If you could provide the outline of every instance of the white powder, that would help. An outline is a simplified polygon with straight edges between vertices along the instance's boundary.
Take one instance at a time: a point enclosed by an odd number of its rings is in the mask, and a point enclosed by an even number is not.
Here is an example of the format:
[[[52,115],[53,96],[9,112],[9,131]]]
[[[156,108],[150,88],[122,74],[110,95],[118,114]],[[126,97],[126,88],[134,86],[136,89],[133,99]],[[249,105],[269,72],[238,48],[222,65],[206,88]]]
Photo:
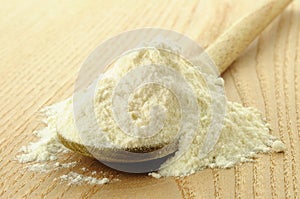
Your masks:
[[[84,167],[82,167],[81,170],[84,171],[88,171],[88,169]]]
[[[35,164],[34,164],[26,166],[26,168],[29,168],[27,169],[34,172],[38,172],[42,173],[45,172],[49,172],[51,168],[52,167],[48,164],[44,163],[45,164],[37,163]]]
[[[225,120],[225,126],[222,131],[219,139],[213,150],[205,158],[201,159],[197,158],[197,152],[199,148],[200,137],[196,137],[192,145],[183,156],[181,156],[177,159],[176,155],[161,166],[161,169],[157,172],[163,176],[186,176],[204,168],[229,168],[240,162],[247,162],[252,161],[256,153],[265,153],[273,151],[278,152],[282,152],[284,149],[284,144],[276,138],[270,135],[269,132],[268,126],[263,119],[260,113],[255,108],[246,108],[237,103],[227,102],[228,109]]]
[[[152,173],[148,173],[148,175],[153,177],[157,179],[161,178],[162,177],[159,173],[151,172]]]
[[[65,168],[72,168],[76,166],[77,164],[77,162],[75,161],[73,162],[65,163],[61,164],[58,162],[56,162],[56,166],[58,167]]]
[[[23,154],[17,155],[16,159],[21,163],[30,163],[34,162],[34,164],[30,164],[25,166],[29,171],[41,173],[46,173],[54,170],[72,168],[79,164],[75,161],[66,163],[62,163],[58,162],[52,163],[52,161],[57,160],[59,155],[70,151],[66,148],[58,141],[56,125],[58,121],[56,116],[57,112],[55,111],[60,111],[63,103],[58,103],[51,107],[46,108],[42,111],[46,116],[44,122],[48,126],[40,130],[33,132],[40,140],[31,143],[27,146],[22,147],[20,151]],[[66,175],[61,176],[62,181],[67,181],[69,185],[74,184],[80,184],[84,183],[91,184],[104,184],[110,181],[106,178],[98,178],[87,176],[73,172],[71,172]],[[91,175],[96,175],[97,171],[93,171]],[[87,171],[86,167],[81,169]]]
[[[171,141],[180,126],[180,110],[179,105],[173,93],[167,89],[154,85],[148,85],[135,91],[131,100],[128,104],[128,109],[136,125],[141,126],[145,126],[149,124],[150,117],[149,114],[150,107],[160,104],[167,111],[166,118],[166,124],[160,133],[148,139],[141,139],[130,136],[123,132],[114,119],[112,111],[112,103],[113,93],[117,83],[130,71],[139,66],[151,64],[162,65],[170,67],[176,70],[189,82],[195,93],[200,111],[199,126],[191,146],[184,146],[176,154],[162,165],[158,172],[159,175],[166,176],[185,176],[207,167],[214,168],[229,168],[240,162],[252,161],[256,153],[264,153],[272,151],[280,152],[284,150],[284,144],[276,138],[270,135],[268,125],[265,121],[260,112],[253,108],[247,108],[237,103],[227,102],[227,112],[224,121],[224,126],[219,139],[212,152],[202,159],[198,158],[207,129],[210,123],[210,115],[209,108],[211,101],[208,89],[204,85],[203,78],[196,67],[193,67],[190,63],[175,55],[158,49],[143,49],[145,50],[136,51],[120,58],[99,82],[97,89],[95,109],[99,124],[105,133],[113,143],[119,146],[129,147],[150,146],[161,144],[165,144]],[[148,76],[154,78],[160,71],[156,70]],[[160,177],[152,173],[152,177]],[[186,150],[182,156],[181,150]],[[173,78],[167,81],[175,81]],[[220,84],[224,82],[216,82]]]
[[[195,93],[199,104],[201,117],[205,117],[209,114],[206,110],[210,100],[209,93],[205,87],[203,78],[196,68],[191,67],[189,63],[175,54],[171,54],[168,52],[156,49],[145,49],[132,52],[118,59],[112,68],[104,74],[103,78],[99,81],[95,101],[95,112],[100,126],[103,132],[109,139],[113,143],[117,146],[127,148],[137,148],[141,146],[148,147],[159,145],[164,145],[174,141],[175,136],[178,132],[181,126],[182,111],[179,107],[179,99],[174,95],[173,91],[158,84],[148,84],[135,90],[128,103],[128,112],[135,126],[142,128],[149,125],[152,117],[152,119],[161,116],[159,111],[156,116],[150,116],[151,108],[159,105],[165,112],[165,120],[164,125],[160,132],[149,138],[140,138],[129,135],[120,128],[120,124],[115,121],[113,113],[113,95],[118,82],[130,71],[140,66],[146,66],[152,64],[159,66],[168,66],[189,81],[190,85]],[[158,79],[163,76],[168,83],[174,87],[178,87],[178,82],[171,77],[162,75],[167,73],[168,67],[157,67],[149,70],[141,71],[138,76],[143,77],[147,77],[150,79]],[[185,125],[188,125],[189,120],[187,120]],[[137,80],[131,81],[140,81],[136,76]],[[123,97],[122,93],[119,97]],[[127,103],[125,99],[123,103]],[[131,85],[124,85],[129,87]]]
[[[23,154],[17,156],[16,159],[20,162],[22,163],[33,162],[33,161],[38,162],[52,161],[57,159],[57,154],[60,153],[64,153],[68,151],[57,139],[56,129],[55,127],[51,125],[51,120],[53,119],[52,112],[49,110],[45,109],[47,116],[46,120],[44,121],[48,126],[45,128],[41,130],[34,132],[35,135],[41,139],[36,142],[32,142],[27,146],[22,147],[21,150]]]
[[[285,150],[287,148],[285,146],[281,141],[277,140],[276,141],[272,143],[272,149],[276,152],[281,152]]]
[[[27,165],[26,168],[31,171],[38,172],[48,172],[54,170],[65,168],[72,168],[76,166],[77,164],[77,162],[73,162],[65,163],[62,164],[58,162],[54,163],[54,164],[50,162],[46,162],[48,163],[38,163]]]
[[[273,151],[280,152],[284,150],[284,145],[281,141],[269,134],[269,128],[260,112],[253,108],[246,108],[237,103],[227,102],[227,111],[224,126],[219,139],[213,150],[205,158],[199,159],[198,157],[210,120],[209,107],[211,103],[209,92],[205,86],[203,78],[189,62],[157,49],[148,49],[131,53],[117,60],[111,70],[109,70],[97,84],[97,91],[95,97],[95,110],[97,121],[104,133],[96,136],[97,131],[87,113],[95,111],[86,105],[87,101],[93,99],[93,92],[88,89],[81,92],[81,98],[79,114],[79,123],[84,124],[85,144],[93,146],[105,145],[109,146],[114,145],[120,147],[126,147],[155,146],[172,142],[180,126],[181,114],[177,99],[170,90],[156,85],[150,85],[137,89],[132,95],[128,104],[128,109],[134,123],[139,127],[147,126],[150,121],[150,108],[158,104],[163,107],[166,112],[166,122],[160,133],[151,138],[143,139],[130,136],[123,132],[115,121],[112,112],[112,102],[113,92],[119,80],[131,70],[138,66],[147,64],[166,65],[179,72],[189,83],[195,93],[200,111],[199,120],[199,126],[192,142],[183,155],[178,152],[161,166],[157,172],[148,174],[156,178],[163,176],[186,176],[205,168],[229,168],[240,162],[252,161],[256,153],[265,153]],[[56,133],[58,132],[72,142],[82,143],[74,122],[73,105],[73,98],[64,101],[46,108],[45,113],[47,117],[45,123],[49,126],[37,134],[43,139],[22,149],[24,153],[16,158],[21,162],[54,160],[57,158],[55,154],[64,150],[63,146],[57,141]],[[91,177],[85,177],[74,172],[61,176],[61,180],[67,180],[72,184],[78,184],[85,182],[97,184],[106,183],[108,179],[96,180]],[[151,75],[158,75],[155,70]],[[176,83],[171,78],[169,81]]]
[[[75,172],[71,172],[65,175],[60,176],[61,181],[67,181],[68,183],[68,185],[79,185],[85,182],[85,183],[93,185],[93,184],[97,184],[100,185],[105,184],[109,182],[109,179],[107,178],[103,178],[99,179],[94,177],[89,176],[85,176]]]

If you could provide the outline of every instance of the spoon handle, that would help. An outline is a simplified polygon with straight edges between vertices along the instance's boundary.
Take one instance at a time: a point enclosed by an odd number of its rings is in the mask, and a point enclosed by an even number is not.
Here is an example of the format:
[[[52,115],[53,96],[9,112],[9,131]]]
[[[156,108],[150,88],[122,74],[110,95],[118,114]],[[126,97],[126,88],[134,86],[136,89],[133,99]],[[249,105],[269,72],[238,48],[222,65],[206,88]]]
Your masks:
[[[232,26],[226,31],[211,45],[205,50],[214,61],[219,70],[221,75],[234,61],[247,46],[271,23],[289,4],[293,0],[271,0],[263,6],[257,10],[244,17]]]

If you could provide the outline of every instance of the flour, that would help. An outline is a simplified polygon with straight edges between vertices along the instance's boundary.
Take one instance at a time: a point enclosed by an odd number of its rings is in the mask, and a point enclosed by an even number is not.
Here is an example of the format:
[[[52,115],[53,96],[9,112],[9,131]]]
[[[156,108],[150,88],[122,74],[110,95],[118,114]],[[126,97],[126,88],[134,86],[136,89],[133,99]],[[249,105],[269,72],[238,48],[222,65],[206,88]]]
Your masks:
[[[148,173],[148,175],[153,177],[157,179],[161,178],[162,177],[159,173],[151,172],[152,173]]]
[[[61,110],[63,103],[59,103],[54,106],[46,108],[42,110],[46,117],[44,121],[47,126],[44,128],[34,132],[34,133],[40,140],[31,143],[27,146],[22,147],[20,151],[22,154],[16,156],[16,160],[22,163],[29,163],[25,166],[29,171],[41,173],[46,173],[57,170],[73,168],[78,165],[78,162],[74,161],[73,162],[61,163],[57,161],[59,157],[64,154],[70,151],[62,145],[59,141],[57,137],[57,133],[56,124],[58,122],[56,117],[57,111]],[[96,184],[101,185],[109,182],[109,178],[100,178],[92,177],[81,174],[74,172],[70,172],[67,174],[63,174],[60,178],[62,182],[67,181],[68,185],[88,183],[86,184]],[[98,173],[96,171],[92,171],[92,175],[96,175]],[[82,171],[86,171],[89,169],[81,168]],[[118,179],[112,179],[115,181]]]
[[[149,124],[150,117],[149,112],[149,108],[158,104],[162,106],[167,110],[166,121],[167,125],[156,135],[148,139],[141,139],[130,136],[123,132],[113,118],[112,107],[113,91],[118,81],[131,70],[141,65],[154,64],[167,66],[172,68],[179,72],[190,84],[197,97],[198,106],[200,107],[199,126],[195,136],[190,146],[183,145],[182,149],[177,152],[174,157],[165,162],[158,171],[158,174],[164,176],[186,176],[205,168],[229,168],[233,166],[237,163],[252,161],[256,153],[265,153],[273,151],[280,152],[284,150],[284,145],[280,140],[269,134],[269,126],[259,111],[253,108],[248,108],[233,102],[226,102],[227,112],[224,119],[224,126],[219,139],[212,152],[208,154],[205,158],[198,158],[210,121],[210,117],[209,107],[211,102],[208,89],[204,85],[204,80],[195,67],[188,62],[177,56],[158,49],[144,49],[130,54],[120,58],[99,82],[96,95],[96,100],[95,108],[98,115],[98,121],[104,132],[109,138],[114,143],[118,146],[130,147],[149,146],[171,143],[174,133],[178,131],[181,117],[180,112],[179,105],[174,94],[167,89],[152,85],[148,85],[135,91],[131,100],[128,104],[129,113],[137,126],[144,126]],[[154,78],[159,71],[157,70],[148,75]],[[152,177],[160,177],[152,173]],[[181,150],[185,150],[182,156]],[[175,81],[171,79],[167,81]]]
[[[273,151],[278,152],[282,152],[284,149],[284,144],[275,137],[270,135],[268,126],[257,109],[251,108],[247,108],[237,103],[228,102],[227,104],[228,110],[225,119],[225,125],[222,131],[219,139],[213,150],[204,159],[197,159],[197,153],[199,146],[200,139],[197,136],[190,148],[185,154],[177,159],[176,154],[174,158],[169,160],[163,164],[157,174],[164,176],[186,176],[204,168],[229,168],[234,166],[235,164],[243,162],[251,162],[257,153],[265,153]]]
[[[103,78],[99,81],[95,99],[95,113],[97,117],[97,121],[103,132],[108,137],[110,141],[117,146],[125,148],[133,148],[157,146],[163,146],[174,141],[178,132],[181,127],[181,120],[183,116],[183,110],[179,108],[180,104],[179,97],[174,95],[174,90],[165,87],[159,84],[147,84],[135,90],[128,102],[128,114],[131,116],[120,125],[114,120],[113,105],[113,94],[118,83],[128,72],[138,68],[140,66],[148,66],[140,70],[137,76],[137,80],[130,81],[139,81],[138,78],[149,79],[162,79],[170,85],[174,89],[179,87],[178,81],[168,74],[168,69],[171,69],[188,80],[192,89],[195,93],[201,109],[200,113],[203,117],[209,114],[206,110],[209,102],[209,93],[205,90],[203,78],[195,68],[192,68],[188,62],[177,55],[165,51],[154,49],[143,49],[143,50],[131,52],[117,60],[111,69],[105,73]],[[163,128],[156,134],[148,138],[135,137],[127,134],[120,126],[124,126],[127,121],[133,121],[134,126],[141,128],[148,126],[155,118],[159,118],[161,113],[156,111],[157,115],[150,116],[151,112],[151,107],[160,106],[165,112],[165,120]],[[149,70],[152,72],[146,71],[149,65],[156,65]],[[186,120],[183,125],[187,125],[193,118]],[[124,97],[125,90],[117,97]],[[121,98],[119,101],[125,101],[122,103],[127,103],[126,99]],[[126,132],[131,132],[135,130],[129,130]],[[126,85],[125,89],[131,86]],[[168,67],[159,67],[161,66],[170,66]]]
[[[23,152],[23,154],[17,156],[16,158],[19,162],[23,163],[32,162],[41,162],[57,160],[57,154],[61,153],[65,153],[69,151],[57,140],[56,129],[55,127],[51,125],[51,121],[53,120],[53,116],[51,111],[46,109],[42,112],[45,112],[47,117],[44,121],[48,126],[43,129],[34,132],[35,135],[41,139],[36,142],[31,143],[27,146],[25,146],[21,148],[21,152]]]
[[[211,98],[202,76],[192,64],[182,58],[159,49],[153,48],[132,52],[118,59],[110,70],[106,72],[98,82],[94,82],[97,86],[96,93],[88,89],[81,91],[81,101],[79,107],[79,123],[84,124],[83,129],[85,140],[84,144],[91,146],[104,147],[134,148],[166,145],[174,140],[179,129],[182,116],[178,99],[172,91],[159,85],[149,84],[134,90],[127,105],[130,118],[136,126],[143,128],[151,123],[151,107],[158,105],[162,107],[165,112],[165,124],[158,134],[151,137],[142,138],[131,136],[124,132],[116,122],[112,111],[114,90],[123,76],[138,66],[151,64],[168,66],[183,76],[188,82],[195,94],[199,109],[199,124],[195,136],[189,146],[182,145],[173,157],[166,161],[157,172],[148,174],[158,179],[162,176],[187,176],[205,168],[229,168],[238,163],[252,161],[257,153],[282,152],[285,148],[284,144],[275,137],[269,134],[269,126],[259,111],[253,108],[243,106],[237,103],[229,102],[225,104],[227,110],[224,120],[224,125],[217,143],[209,154],[203,158],[198,158],[210,122],[211,111],[210,113]],[[72,97],[44,109],[47,127],[37,133],[41,140],[21,149],[25,153],[16,157],[21,162],[28,162],[33,161],[40,162],[58,159],[56,154],[66,151],[57,138],[57,133],[61,134],[70,141],[83,144],[78,132],[74,121],[73,102]],[[62,181],[68,180],[70,184],[79,184],[83,182],[98,184],[108,183],[108,179],[97,180],[90,176],[85,177],[74,172],[61,176]],[[97,122],[103,132],[99,134],[88,113],[95,111]],[[86,101],[94,99],[94,110],[86,105]],[[154,78],[160,75],[158,70],[148,75]],[[168,81],[177,85],[175,80],[169,77]],[[154,117],[160,117],[160,112]],[[97,174],[93,171],[92,175]]]
[[[45,163],[37,163],[35,164],[34,164],[26,166],[26,168],[30,171],[42,173],[45,173],[50,171],[51,167],[49,164]]]
[[[58,162],[55,163],[55,166],[58,168],[72,168],[76,166],[77,164],[77,163],[75,160],[74,162],[62,163],[62,164]]]
[[[84,171],[88,171],[88,169],[84,167],[82,167],[81,170]]]
[[[68,183],[68,185],[74,185],[72,184],[79,185],[83,183],[91,184],[91,185],[95,184],[100,185],[105,184],[109,182],[109,180],[108,178],[104,178],[100,179],[93,177],[89,176],[85,176],[75,172],[71,172],[65,175],[60,176],[61,181],[67,181]]]

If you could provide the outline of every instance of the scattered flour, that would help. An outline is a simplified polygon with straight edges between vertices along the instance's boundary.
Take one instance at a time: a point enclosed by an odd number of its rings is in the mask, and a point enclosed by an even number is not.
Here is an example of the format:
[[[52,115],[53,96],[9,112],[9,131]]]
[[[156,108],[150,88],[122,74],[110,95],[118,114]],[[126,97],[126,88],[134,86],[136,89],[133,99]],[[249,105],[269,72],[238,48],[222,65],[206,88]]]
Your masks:
[[[76,166],[77,164],[77,162],[73,162],[65,163],[62,164],[58,162],[54,163],[54,164],[50,162],[46,162],[48,163],[38,163],[27,165],[26,168],[31,171],[45,173],[43,172],[48,172],[54,170],[65,168],[72,168]]]
[[[25,166],[29,171],[41,173],[45,173],[56,170],[61,169],[73,168],[78,164],[76,161],[65,163],[61,163],[57,161],[59,155],[70,151],[62,145],[58,140],[57,135],[55,124],[57,122],[51,109],[46,108],[42,111],[46,114],[46,119],[43,121],[48,125],[45,128],[33,133],[40,139],[36,142],[32,142],[27,146],[22,147],[20,151],[22,154],[16,156],[16,160],[17,160],[21,163],[29,163]],[[68,173],[67,175],[63,175],[59,178],[63,181],[67,181],[69,185],[86,183],[91,184],[97,184],[101,185],[109,182],[109,178],[99,178],[87,176],[73,172]],[[92,175],[96,175],[98,173],[96,171],[92,171]],[[80,169],[83,171],[89,170],[84,167]],[[114,182],[119,179],[113,179]],[[56,159],[57,162],[53,163]]]
[[[96,184],[100,185],[105,184],[109,182],[109,180],[108,178],[104,178],[100,179],[93,177],[89,176],[85,176],[75,172],[71,172],[65,175],[60,176],[61,181],[67,181],[68,183],[68,185],[74,185],[72,184],[79,185],[83,183],[87,183],[92,185],[95,184]]]
[[[77,164],[77,163],[75,160],[74,162],[64,163],[60,164],[62,163],[56,162],[55,165],[59,168],[72,168],[76,166]]]
[[[152,173],[148,173],[148,175],[153,177],[157,179],[161,178],[162,177],[159,173],[151,172]]]
[[[57,154],[61,153],[65,153],[69,151],[69,150],[64,147],[57,139],[56,130],[53,126],[47,124],[51,123],[50,122],[53,118],[53,116],[51,116],[51,111],[45,110],[47,113],[47,117],[44,122],[49,126],[39,131],[35,131],[34,134],[41,139],[36,142],[31,143],[27,146],[25,146],[21,148],[21,152],[23,152],[23,154],[17,156],[16,158],[19,162],[23,163],[32,162],[41,162],[57,160]]]
[[[35,172],[41,172],[39,173],[49,172],[51,168],[52,167],[48,164],[46,163],[40,164],[42,163],[38,163],[34,164],[26,166],[27,169],[28,167],[28,170]]]
[[[81,170],[84,171],[88,171],[88,169],[84,167],[82,167]]]

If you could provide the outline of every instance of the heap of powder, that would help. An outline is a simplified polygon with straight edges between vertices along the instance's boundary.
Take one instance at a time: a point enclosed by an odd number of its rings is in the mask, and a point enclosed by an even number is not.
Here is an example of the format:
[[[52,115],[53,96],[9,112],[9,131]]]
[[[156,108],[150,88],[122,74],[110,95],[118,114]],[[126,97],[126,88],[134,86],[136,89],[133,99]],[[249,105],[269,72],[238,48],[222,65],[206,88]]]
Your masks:
[[[197,153],[200,149],[199,146],[200,140],[197,136],[188,150],[181,156],[177,158],[176,155],[163,164],[157,174],[164,176],[185,176],[207,167],[212,168],[229,168],[240,162],[251,162],[256,153],[265,153],[273,151],[278,152],[282,152],[285,148],[284,144],[279,140],[269,134],[269,127],[258,111],[253,108],[246,108],[237,103],[227,102],[227,113],[225,119],[225,123],[219,139],[213,150],[205,157],[201,159],[197,158]]]
[[[209,94],[204,87],[204,80],[200,73],[195,69],[191,68],[188,62],[175,53],[171,53],[167,51],[151,48],[131,52],[119,58],[114,64],[109,71],[107,71],[97,85],[95,99],[95,112],[97,121],[103,132],[115,146],[126,148],[134,148],[145,147],[162,146],[167,144],[173,142],[181,127],[182,111],[180,108],[180,102],[172,89],[178,88],[180,85],[172,75],[168,74],[170,69],[176,72],[187,80],[195,94],[199,103],[201,118],[209,114],[207,110],[209,96],[202,97]],[[151,108],[159,106],[164,110],[165,118],[163,128],[159,129],[159,132],[149,137],[143,137],[128,135],[128,133],[132,133],[135,129],[129,129],[127,133],[121,126],[128,125],[128,121],[132,121],[133,125],[141,128],[149,126],[151,120],[154,121],[161,116],[161,112],[157,111],[151,112]],[[144,66],[147,68],[141,70],[127,83],[123,83],[123,89],[117,97],[118,103],[124,103],[124,106],[127,107],[129,118],[126,118],[120,125],[115,119],[113,111],[114,93],[118,84],[122,78],[131,71]],[[160,79],[160,84],[154,83],[141,85],[131,93],[129,100],[124,98],[127,89],[131,87],[131,82],[136,82],[140,80],[139,78],[146,78],[150,80]],[[185,126],[194,124],[188,124],[192,119],[185,119]],[[168,82],[170,89],[163,86],[164,82]],[[187,93],[180,93],[181,96]],[[149,65],[159,67],[151,67]]]
[[[88,89],[81,92],[82,97],[79,107],[79,119],[84,126],[83,131],[86,135],[84,144],[97,147],[104,145],[111,146],[111,145],[126,148],[147,146],[163,145],[173,141],[175,135],[180,127],[181,114],[179,104],[177,99],[170,90],[156,85],[150,85],[137,89],[132,95],[128,104],[129,115],[136,125],[142,127],[148,125],[150,120],[150,108],[158,104],[166,110],[166,121],[165,125],[158,134],[153,137],[146,139],[142,139],[131,136],[122,131],[114,118],[112,110],[112,103],[113,93],[119,80],[130,71],[138,66],[151,64],[167,66],[175,70],[184,77],[192,88],[196,96],[199,109],[199,125],[196,132],[196,135],[190,145],[185,147],[184,153],[180,153],[180,150],[171,158],[164,163],[156,173],[149,174],[157,178],[161,176],[186,176],[205,168],[228,168],[233,166],[238,163],[252,161],[256,153],[265,153],[273,151],[280,152],[284,150],[284,144],[275,137],[269,134],[269,126],[259,111],[253,108],[244,107],[237,103],[229,102],[225,105],[227,109],[224,121],[224,125],[217,143],[212,151],[205,158],[199,158],[199,153],[210,122],[210,117],[212,113],[210,111],[211,99],[209,91],[206,87],[202,76],[192,64],[180,57],[160,49],[152,48],[132,52],[118,59],[111,68],[103,76],[97,83],[96,93],[94,98],[94,92]],[[82,143],[75,126],[73,107],[73,100],[72,97],[64,101],[46,108],[45,112],[47,117],[46,122],[48,126],[46,130],[49,134],[53,134],[59,133],[69,140],[76,143]],[[95,111],[96,115],[97,123],[103,131],[101,135],[95,135],[97,127],[91,122],[90,113]],[[94,110],[84,104],[92,99],[95,99]],[[159,71],[154,71],[150,74],[154,77],[158,75]],[[57,139],[52,140],[58,144]],[[168,78],[168,81],[175,81]],[[218,84],[224,83],[219,81]]]
[[[149,85],[138,90],[134,93],[128,105],[128,109],[136,125],[141,126],[149,124],[150,117],[149,112],[150,107],[157,105],[163,106],[167,113],[166,124],[157,136],[146,139],[141,139],[130,136],[122,131],[114,119],[112,111],[113,92],[118,82],[130,71],[140,66],[146,66],[150,64],[167,66],[179,72],[191,86],[196,96],[200,112],[199,121],[199,125],[195,136],[190,146],[183,146],[183,153],[179,150],[175,155],[164,163],[159,169],[158,174],[165,176],[185,176],[207,167],[214,168],[228,168],[239,162],[243,162],[252,161],[252,157],[257,153],[264,153],[272,151],[280,152],[284,150],[284,145],[280,140],[269,134],[269,126],[259,111],[253,108],[247,108],[237,103],[227,102],[226,113],[224,120],[224,127],[221,132],[219,139],[213,150],[204,158],[199,158],[199,154],[203,145],[203,141],[210,123],[210,108],[211,100],[209,91],[205,86],[202,74],[198,71],[199,69],[181,57],[164,50],[152,48],[132,52],[120,58],[98,83],[95,105],[98,122],[104,132],[112,142],[120,146],[130,147],[149,146],[160,143],[165,144],[171,141],[174,136],[174,132],[177,132],[180,124],[180,108],[173,93],[167,89],[158,87],[153,85]],[[157,74],[160,70],[156,70],[148,76],[154,79]],[[176,85],[175,79],[167,79]],[[218,84],[223,83],[219,81]]]
[[[75,123],[73,101],[72,97],[56,105],[49,107],[52,113],[56,111],[56,119],[52,121],[49,125],[57,127],[57,130],[65,139],[79,143],[84,139],[84,144],[93,147],[109,147],[132,148],[160,146],[167,144],[173,141],[180,128],[181,117],[182,117],[177,98],[170,89],[157,84],[149,84],[137,90],[131,97],[128,108],[131,119],[136,126],[142,127],[147,126],[150,122],[150,109],[154,106],[160,105],[166,112],[166,119],[163,127],[160,132],[149,138],[142,138],[129,135],[122,130],[114,119],[112,108],[112,96],[115,88],[120,79],[131,70],[138,66],[153,64],[173,67],[178,73],[183,75],[190,83],[198,101],[200,108],[200,129],[205,129],[203,118],[209,118],[210,111],[207,111],[210,101],[209,92],[205,86],[205,82],[198,69],[192,68],[190,63],[176,54],[174,54],[156,49],[146,49],[133,52],[122,57],[114,63],[113,67],[102,76],[99,82],[93,82],[97,83],[96,94],[93,89],[87,89],[79,92],[76,104],[77,110],[76,114],[77,118]],[[159,71],[155,69],[149,75],[151,79],[160,74],[163,70]],[[177,81],[169,77],[164,78],[175,87],[178,85]],[[99,127],[92,122],[94,111],[98,123],[102,131],[99,133]],[[87,105],[92,100],[94,100],[94,108]],[[207,133],[204,131],[197,131],[198,135]],[[84,136],[78,134],[78,125],[81,131]],[[191,120],[186,119],[186,124]]]

